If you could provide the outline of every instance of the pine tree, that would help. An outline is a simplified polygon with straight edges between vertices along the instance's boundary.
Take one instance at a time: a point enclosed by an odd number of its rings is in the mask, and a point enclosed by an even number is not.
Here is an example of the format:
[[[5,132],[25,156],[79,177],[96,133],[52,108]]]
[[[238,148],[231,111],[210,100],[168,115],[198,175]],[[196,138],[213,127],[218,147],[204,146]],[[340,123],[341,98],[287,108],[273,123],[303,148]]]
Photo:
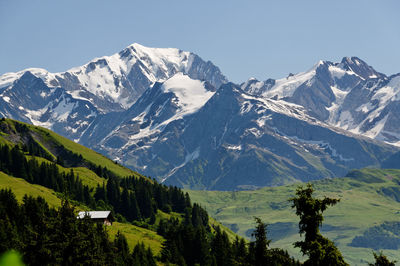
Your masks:
[[[115,206],[116,205],[119,203],[119,186],[116,180],[114,179],[109,179],[106,186],[106,192],[108,201],[110,204]]]
[[[102,186],[98,185],[97,186],[94,196],[95,200],[98,201],[103,200],[101,201],[107,202],[106,192],[105,185],[105,184],[104,181]]]
[[[256,228],[252,235],[255,239],[252,246],[252,250],[253,254],[252,256],[254,259],[254,265],[266,265],[269,263],[268,258],[268,247],[271,241],[267,239],[267,235],[266,231],[267,225],[262,222],[260,218],[256,217],[255,218],[256,224]]]
[[[144,265],[155,266],[156,264],[152,253],[149,247],[146,251],[146,249],[143,243],[138,243],[134,248],[132,254],[132,265]]]
[[[96,224],[89,218],[81,219],[77,219],[74,208],[70,206],[67,200],[62,201],[62,206],[57,210],[50,209],[44,199],[39,197],[35,199],[24,195],[21,207],[16,200],[14,194],[9,190],[0,190],[0,214],[2,218],[0,221],[0,252],[5,250],[14,249],[20,251],[23,256],[25,261],[32,265],[117,265],[116,256],[114,253],[113,243],[109,241],[105,227],[101,224]]]
[[[217,265],[224,265],[229,266],[227,265],[232,265],[232,260],[231,262],[232,254],[231,255],[232,250],[231,245],[228,237],[225,231],[221,231],[220,227],[219,226],[215,228],[215,235],[213,239],[211,244],[212,250],[212,255],[215,257]]]
[[[391,261],[381,252],[378,254],[374,252],[373,251],[374,260],[375,258],[375,263],[369,263],[369,266],[395,266],[395,263],[398,261]]]
[[[210,249],[211,249],[207,235],[207,233],[204,227],[198,227],[196,230],[194,239],[193,248],[195,252],[194,253],[194,261],[199,264],[202,265],[210,265],[212,260],[210,253]]]
[[[154,213],[153,200],[150,191],[146,188],[144,186],[142,191],[137,191],[139,196],[137,200],[140,210],[141,215],[142,213],[143,218],[147,218],[151,217],[152,213]]]
[[[236,237],[233,243],[232,244],[232,249],[234,260],[240,264],[243,264],[245,259],[247,255],[247,250],[246,245],[243,239],[236,236]]]
[[[151,247],[148,247],[146,253],[147,260],[148,264],[146,265],[151,266],[156,266],[156,263],[151,249],[149,248]]]
[[[314,198],[313,195],[314,190],[311,184],[307,184],[306,188],[299,186],[296,191],[296,197],[289,199],[292,203],[292,208],[296,208],[296,214],[300,217],[299,230],[300,235],[305,234],[305,240],[294,243],[294,247],[299,247],[304,255],[308,255],[310,257],[304,263],[304,265],[348,265],[344,260],[341,254],[332,241],[322,236],[319,229],[323,221],[323,217],[322,213],[330,206],[332,206],[338,203],[340,199],[336,199],[325,197],[323,200]]]
[[[129,253],[129,249],[126,237],[118,231],[114,241],[114,245],[116,249],[116,252],[119,266],[120,265],[129,265],[132,263],[132,259]]]
[[[141,215],[140,209],[134,192],[130,192],[132,193],[129,193],[129,199],[131,208],[130,209],[130,215],[132,220],[141,220],[142,216]]]

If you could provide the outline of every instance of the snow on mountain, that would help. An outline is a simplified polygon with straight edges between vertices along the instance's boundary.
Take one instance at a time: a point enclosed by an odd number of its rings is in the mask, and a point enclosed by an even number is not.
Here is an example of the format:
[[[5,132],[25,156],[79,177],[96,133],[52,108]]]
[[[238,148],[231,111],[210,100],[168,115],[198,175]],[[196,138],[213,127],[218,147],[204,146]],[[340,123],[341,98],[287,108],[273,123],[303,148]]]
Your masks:
[[[261,81],[252,78],[238,86],[228,82],[216,66],[192,53],[173,48],[150,48],[134,43],[117,54],[97,58],[82,66],[58,73],[51,73],[42,69],[32,69],[0,75],[0,115],[47,127],[58,133],[109,156],[132,168],[170,184],[193,188],[226,189],[242,189],[344,175],[349,169],[370,166],[379,166],[382,160],[398,150],[395,146],[387,145],[371,138],[400,146],[400,75],[386,76],[376,71],[357,57],[346,57],[339,63],[320,61],[307,71],[276,80],[272,79]]]
[[[162,83],[157,82],[153,87],[148,89],[132,107],[119,115],[120,119],[118,123],[107,133],[101,128],[95,129],[91,133],[95,135],[102,134],[99,140],[102,149],[111,150],[118,148],[118,153],[122,153],[123,149],[131,149],[136,146],[142,150],[157,141],[163,131],[171,125],[179,122],[198,111],[215,93],[215,88],[207,82],[192,79],[187,75],[179,73]],[[90,141],[88,138],[89,145],[93,145]],[[109,119],[105,116],[104,119]]]
[[[95,59],[81,67],[74,68],[60,75],[62,77],[69,75],[76,77],[79,82],[80,87],[85,88],[88,92],[101,98],[107,98],[113,102],[119,103],[122,109],[127,109],[133,104],[138,96],[146,89],[157,81],[163,81],[178,72],[186,72],[190,65],[194,55],[189,52],[185,52],[174,48],[149,48],[138,44],[134,44],[129,46],[120,53]],[[133,82],[128,78],[132,70],[141,74],[139,78],[145,80],[144,87],[138,88],[128,88],[136,90],[136,93],[131,94],[125,91],[127,85],[137,85],[135,79]]]
[[[208,61],[204,61],[199,57],[192,53],[173,48],[150,48],[135,43],[115,54],[94,59],[82,66],[73,68],[65,72],[51,73],[43,69],[32,68],[14,73],[6,73],[0,77],[0,98],[5,104],[0,106],[0,114],[27,122],[47,127],[54,130],[59,129],[58,133],[78,141],[97,115],[128,110],[145,91],[156,83],[166,81],[180,72],[188,77],[189,81],[184,77],[177,77],[169,82],[179,90],[188,85],[193,86],[193,91],[185,94],[180,94],[187,112],[194,108],[197,101],[211,96],[202,96],[201,91],[196,91],[201,85],[195,86],[197,79],[199,84],[204,81],[216,87],[227,81],[218,68]],[[192,102],[184,102],[190,99],[192,93],[196,93]],[[73,110],[83,110],[82,114],[74,112]],[[184,82],[182,86],[176,85],[180,82]],[[36,95],[33,99],[31,95]],[[64,97],[64,101],[59,100]]]
[[[313,66],[310,70],[293,75],[293,74],[285,78],[281,79],[275,80],[275,84],[268,90],[262,93],[262,96],[266,98],[270,98],[274,97],[279,99],[280,98],[291,97],[295,91],[299,86],[307,81],[311,80],[311,79],[316,73],[316,69],[324,62],[320,61]]]
[[[97,58],[82,66],[73,68],[65,72],[55,73],[50,73],[43,69],[28,69],[15,73],[6,73],[0,77],[0,88],[4,88],[11,85],[25,73],[29,72],[43,80],[48,87],[62,87],[66,90],[75,98],[79,98],[89,101],[97,107],[101,112],[120,111],[128,109],[145,90],[157,81],[163,81],[171,77],[178,72],[184,73],[195,79],[203,80],[207,80],[216,87],[228,81],[214,65],[210,62],[206,62],[193,53],[187,52],[174,48],[149,48],[136,43],[127,47],[119,53],[109,56],[105,56]],[[110,102],[104,107],[104,101]]]
[[[309,86],[313,85],[314,79],[318,74],[321,75],[324,71],[329,72],[329,77],[333,82],[337,81],[341,85],[337,86],[342,89],[346,89],[345,84],[343,87],[341,80],[349,76],[352,76],[358,80],[364,80],[367,78],[373,78],[384,77],[384,75],[375,71],[375,70],[360,59],[356,57],[344,57],[341,63],[335,63],[319,60],[312,68],[307,71],[296,74],[290,74],[285,78],[275,80],[269,79],[264,82],[251,78],[240,86],[241,88],[247,92],[253,94],[251,90],[256,90],[265,87],[265,89],[258,95],[268,98],[283,98],[292,97],[295,92],[301,85],[305,84]],[[350,88],[355,85],[354,84],[350,84]]]
[[[322,121],[334,126],[386,142],[395,145],[400,145],[400,138],[396,131],[400,129],[394,117],[398,113],[397,109],[400,102],[399,91],[399,80],[398,75],[388,77],[376,71],[362,60],[356,57],[344,57],[340,63],[334,63],[327,61],[320,61],[308,71],[297,74],[291,74],[287,78],[275,80],[259,81],[252,78],[240,85],[242,89],[250,94],[268,99],[280,99],[303,106],[309,114]]]
[[[201,107],[212,97],[215,92],[207,90],[204,86],[204,82],[198,80],[194,80],[187,76],[181,73],[179,73],[174,76],[163,83],[162,88],[163,92],[167,93],[169,92],[173,93],[176,97],[175,102],[179,109],[179,115],[182,116],[192,113],[196,111]]]
[[[362,134],[377,139],[382,140],[395,145],[400,145],[400,136],[399,132],[400,126],[397,118],[400,114],[399,110],[400,100],[400,75],[390,77],[385,81],[386,85],[378,83],[371,87],[367,84],[360,89],[363,91],[369,92],[369,101],[365,103],[360,103],[356,110],[344,109],[350,116],[353,123],[347,124],[344,128],[358,134]],[[360,123],[352,117],[361,116],[362,120]]]
[[[49,73],[47,70],[39,68],[30,68],[14,73],[12,72],[6,73],[0,76],[0,90],[2,89],[10,86],[24,74],[27,72],[29,72],[35,76],[41,78],[48,86],[53,87],[49,82],[50,80],[54,80],[56,75],[56,74]]]
[[[162,83],[158,83],[144,93],[134,105],[122,115],[123,120],[109,129],[110,133],[89,145],[131,167],[168,184],[200,189],[243,189],[263,186],[284,184],[298,180],[306,180],[343,175],[351,168],[375,164],[379,164],[384,154],[392,154],[396,149],[330,126],[309,115],[304,107],[281,100],[268,99],[247,94],[231,82],[222,86],[218,90],[208,89],[205,82],[200,87],[198,81],[190,81],[187,76],[179,74]],[[194,91],[212,97],[196,100],[195,108],[189,108],[194,98],[181,95],[191,92],[195,95]],[[172,86],[178,79],[185,79],[185,90],[176,85]],[[195,112],[186,112],[185,107]],[[370,156],[372,153],[377,154],[377,158]],[[110,121],[105,116],[103,121]],[[365,148],[371,152],[365,153]],[[101,133],[95,132],[96,137]],[[180,81],[178,85],[184,84]]]
[[[151,48],[143,46],[139,44],[134,44],[130,47],[137,53],[138,58],[144,58],[144,61],[147,67],[152,70],[152,73],[156,73],[160,71],[172,73],[171,63],[174,67],[176,72],[188,72],[193,62],[193,54],[179,50],[175,48]]]

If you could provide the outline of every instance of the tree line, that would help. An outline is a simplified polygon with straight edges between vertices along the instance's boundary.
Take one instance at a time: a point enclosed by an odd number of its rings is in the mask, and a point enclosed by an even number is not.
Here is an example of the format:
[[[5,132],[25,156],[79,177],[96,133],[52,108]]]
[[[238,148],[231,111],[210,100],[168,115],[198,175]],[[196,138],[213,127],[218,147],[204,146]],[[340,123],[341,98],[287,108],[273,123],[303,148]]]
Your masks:
[[[34,158],[27,160],[24,149],[16,145],[11,148],[7,145],[2,145],[0,148],[0,171],[13,176],[25,179],[29,183],[42,185],[43,186],[54,190],[54,191],[67,194],[69,198],[83,203],[91,207],[95,206],[95,202],[94,198],[91,194],[91,190],[87,185],[83,185],[82,180],[76,175],[72,169],[66,173],[60,171],[56,163],[48,162],[42,162],[40,163]]]
[[[107,184],[98,185],[94,193],[94,197],[98,205],[110,205],[116,213],[120,214],[130,222],[135,221],[145,221],[152,225],[155,221],[155,218],[158,210],[168,213],[172,212],[183,213],[185,209],[191,207],[190,197],[180,189],[174,186],[169,187],[158,183],[155,180],[151,181],[147,179],[131,176],[124,178],[113,177],[108,179]]]
[[[183,193],[181,189],[172,186],[168,187],[145,178],[138,178],[133,176],[124,178],[120,178],[106,169],[99,166],[92,166],[96,171],[107,177],[107,182],[97,186],[94,191],[88,186],[83,184],[81,179],[72,169],[66,173],[59,170],[57,163],[51,162],[45,162],[39,163],[35,158],[27,159],[26,154],[37,156],[39,152],[33,145],[21,147],[17,145],[11,148],[7,145],[0,145],[0,170],[10,175],[24,179],[30,183],[44,186],[57,192],[64,193],[71,199],[84,204],[93,209],[104,210],[104,209],[111,210],[116,214],[121,214],[128,222],[149,220],[153,223],[158,209],[168,213],[173,212],[183,213],[186,207],[191,207],[189,195]],[[62,158],[58,157],[57,162],[63,162]]]

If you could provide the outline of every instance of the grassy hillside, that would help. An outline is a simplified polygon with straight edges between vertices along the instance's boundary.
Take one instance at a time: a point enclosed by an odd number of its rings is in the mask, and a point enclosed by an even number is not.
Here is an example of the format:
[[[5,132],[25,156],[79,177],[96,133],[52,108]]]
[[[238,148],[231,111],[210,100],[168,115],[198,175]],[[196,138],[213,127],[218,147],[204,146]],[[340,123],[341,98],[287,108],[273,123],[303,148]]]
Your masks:
[[[318,197],[326,196],[340,198],[340,203],[324,212],[325,219],[322,233],[335,242],[347,260],[352,265],[364,265],[368,262],[373,262],[371,248],[352,247],[348,246],[356,236],[361,236],[369,229],[374,226],[379,226],[385,222],[400,222],[400,170],[389,170],[363,169],[350,172],[346,178],[327,179],[313,182]],[[218,191],[188,191],[193,201],[199,203],[206,208],[210,215],[240,235],[250,237],[254,223],[254,216],[260,217],[265,222],[269,224],[269,236],[273,241],[272,246],[288,249],[291,253],[301,258],[299,250],[293,248],[292,243],[300,239],[298,232],[298,218],[287,200],[294,195],[298,184],[285,186],[268,188],[251,191],[224,192]],[[400,261],[400,250],[384,249],[384,253],[391,258]]]
[[[6,188],[7,189],[11,189],[16,196],[17,200],[21,202],[24,195],[29,195],[35,197],[43,197],[50,206],[57,208],[61,206],[61,200],[58,196],[59,194],[48,188],[38,185],[29,183],[23,179],[10,176],[0,171],[0,189]],[[162,244],[164,241],[163,237],[156,234],[156,232],[143,228],[127,223],[120,223],[116,222],[111,226],[106,228],[112,240],[114,240],[115,236],[119,231],[126,236],[131,252],[133,247],[140,242],[142,242],[151,248],[155,255],[159,255]],[[77,210],[88,209],[84,206],[77,206]],[[85,171],[85,168],[77,169],[79,170]],[[100,177],[96,176],[96,179],[101,179]],[[75,168],[74,172],[79,172]]]
[[[23,179],[10,176],[0,171],[0,189],[6,188],[7,189],[11,189],[16,196],[17,200],[21,202],[24,195],[29,195],[35,197],[43,197],[51,207],[55,207],[57,208],[61,206],[61,199],[57,196],[59,195],[52,190],[42,186],[29,183]],[[133,247],[140,242],[142,242],[151,248],[155,255],[159,255],[164,240],[162,236],[159,236],[156,232],[143,228],[127,223],[120,223],[116,222],[111,226],[106,228],[112,240],[114,240],[115,236],[119,231],[126,236],[130,251],[132,251]],[[77,206],[77,210],[88,209],[84,206]]]
[[[119,231],[126,236],[130,251],[132,251],[133,247],[140,242],[142,242],[147,246],[151,248],[155,255],[159,255],[162,247],[162,243],[165,241],[163,237],[157,234],[156,232],[130,224],[114,222],[113,225],[107,228],[112,240],[114,240],[115,236]]]
[[[59,164],[56,165],[61,173],[68,173],[72,170],[79,177],[83,184],[89,186],[89,188],[94,189],[99,185],[107,183],[107,179],[100,176],[88,168],[91,164],[95,166],[104,167],[119,177],[132,176],[142,177],[140,174],[113,162],[109,159],[83,146],[65,138],[49,130],[39,127],[9,119],[0,119],[0,145],[7,145],[11,148],[16,145],[30,145],[33,143],[42,150],[46,158],[29,155],[25,156],[28,161],[34,159],[40,163],[49,163],[56,162],[58,156],[62,157],[66,155],[73,154],[77,156],[81,155],[82,157],[79,162],[74,162],[74,166],[68,165],[64,167]],[[27,189],[29,190],[29,183],[21,179],[20,182],[24,181],[28,185]]]
[[[26,180],[8,175],[0,171],[0,189],[5,189],[3,188],[11,189],[16,196],[17,200],[21,202],[24,195],[29,195],[35,197],[43,197],[51,207],[55,207],[57,208],[61,206],[61,199],[59,198],[60,194],[56,193],[52,190],[42,186],[28,183]],[[113,241],[118,231],[122,233],[126,236],[129,247],[131,252],[135,245],[141,242],[150,247],[155,255],[159,255],[162,247],[162,243],[166,240],[161,236],[151,230],[143,228],[127,223],[114,222],[112,226],[107,227],[108,233]],[[220,226],[228,235],[232,241],[237,235],[217,221],[211,218],[210,221],[210,226]],[[159,222],[160,218],[167,219],[173,217],[181,219],[181,215],[176,213],[169,214],[159,211],[156,224]],[[85,168],[79,169],[74,168],[75,174],[80,170],[84,172],[89,170]],[[92,173],[95,177],[95,182],[105,180]],[[77,206],[77,210],[88,209],[84,206]],[[59,166],[61,170],[67,171],[68,169]]]
[[[128,176],[136,176],[141,177],[141,175],[128,169],[85,147],[58,135],[49,130],[12,120],[8,119],[0,119],[0,145],[7,145],[11,148],[16,145],[29,145],[33,140],[44,153],[46,158],[29,155],[25,155],[27,160],[36,160],[39,164],[44,163],[51,163],[56,161],[61,152],[65,156],[65,150],[81,156],[86,161],[106,168],[115,174],[121,177]],[[32,184],[21,178],[17,178],[6,174],[0,171],[0,189],[7,188],[11,189],[16,196],[18,201],[22,201],[23,196],[27,194],[35,197],[40,196],[44,198],[51,207],[61,207],[61,202],[60,193],[57,193],[53,190],[40,185]],[[116,222],[112,226],[107,228],[112,240],[119,231],[125,235],[131,250],[139,241],[144,243],[146,246],[150,246],[155,254],[159,254],[164,239],[155,232],[150,230],[133,225],[129,223],[120,223]],[[84,185],[95,188],[108,180],[99,176],[93,171],[87,168],[87,164],[83,163],[82,166],[72,167],[67,167],[57,164],[59,172],[64,173],[68,173],[72,170],[76,176],[78,176]],[[86,206],[79,204],[77,210],[88,209]]]
[[[74,142],[51,131],[43,128],[33,127],[45,140],[44,145],[49,145],[49,143],[53,143],[56,145],[61,145],[70,150],[81,155],[87,160],[97,165],[100,165],[107,168],[116,174],[122,177],[137,174],[135,175],[140,175],[127,168],[115,163],[106,157],[84,146]]]
[[[124,233],[131,251],[135,245],[141,242],[150,247],[155,255],[159,255],[165,239],[156,232],[162,218],[164,224],[171,218],[176,218],[183,223],[185,207],[191,208],[190,199],[187,201],[183,192],[176,188],[168,188],[158,184],[124,167],[89,149],[64,138],[48,130],[9,119],[0,119],[0,189],[10,188],[20,202],[25,194],[35,197],[41,196],[53,207],[61,207],[62,192],[66,192],[77,211],[94,209],[101,210],[112,210],[119,221],[129,221],[133,222],[116,222],[107,229],[112,241],[119,232]],[[219,226],[227,233],[232,241],[236,236],[233,232],[211,218],[209,222],[210,227]],[[140,207],[140,216],[129,217],[133,212],[135,206]],[[147,210],[155,213],[155,221],[151,222],[151,217]],[[139,178],[130,178],[132,175]],[[107,184],[104,188],[103,183]]]
[[[72,170],[73,170],[75,174],[79,175],[79,177],[82,181],[84,185],[88,185],[91,188],[96,188],[97,186],[107,182],[107,180],[99,176],[91,170],[84,167],[71,167],[67,168],[60,165],[57,165],[58,168],[60,172],[68,173]],[[47,160],[47,159],[35,156],[27,156],[28,159],[34,159],[38,161],[40,163],[44,162],[47,163],[51,163],[51,161]]]
[[[0,144],[7,144],[12,145],[26,143],[29,138],[34,139],[38,145],[44,149],[49,155],[55,159],[61,152],[66,150],[82,156],[83,159],[95,165],[101,165],[121,177],[134,175],[139,176],[141,175],[112,161],[106,157],[90,149],[61,136],[47,129],[9,119],[0,119]]]
[[[57,197],[56,193],[52,190],[42,186],[29,183],[23,179],[10,176],[0,171],[0,189],[5,188],[12,190],[16,196],[18,201],[22,201],[23,196],[26,194],[30,195],[34,197],[39,197],[37,196],[43,197],[47,201],[49,205],[53,207],[57,207],[61,206],[61,199]]]

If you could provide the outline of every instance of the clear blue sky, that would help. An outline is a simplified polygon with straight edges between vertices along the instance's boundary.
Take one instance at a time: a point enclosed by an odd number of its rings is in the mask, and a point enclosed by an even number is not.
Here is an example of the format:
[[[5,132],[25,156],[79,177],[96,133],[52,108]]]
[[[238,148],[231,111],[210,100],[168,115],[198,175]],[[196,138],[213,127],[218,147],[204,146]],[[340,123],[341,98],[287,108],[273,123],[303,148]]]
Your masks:
[[[344,56],[358,56],[379,71],[389,74],[400,73],[400,1],[396,0],[371,1],[367,0],[343,0],[327,1],[315,0],[293,1],[213,0],[126,1],[74,0],[63,1],[45,0],[38,1],[0,0],[0,74],[17,71],[30,67],[41,67],[53,72],[64,71],[72,67],[81,65],[94,58],[115,53],[134,42],[153,47],[174,47],[194,52],[203,58],[216,64],[231,81],[240,82],[252,76],[261,79],[285,77],[289,72],[305,71],[320,59],[334,61],[339,61]]]

